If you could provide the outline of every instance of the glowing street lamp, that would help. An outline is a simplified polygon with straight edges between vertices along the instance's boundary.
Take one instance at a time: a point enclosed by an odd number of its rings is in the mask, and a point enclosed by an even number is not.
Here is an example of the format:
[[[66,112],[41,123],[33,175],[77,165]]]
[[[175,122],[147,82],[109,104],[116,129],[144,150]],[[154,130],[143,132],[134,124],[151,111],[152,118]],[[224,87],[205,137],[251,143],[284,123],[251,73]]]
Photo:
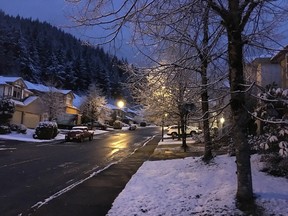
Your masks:
[[[223,128],[225,120],[224,117],[221,117],[220,120],[220,122]]]
[[[117,102],[117,105],[121,110],[125,105],[124,101],[120,100]]]

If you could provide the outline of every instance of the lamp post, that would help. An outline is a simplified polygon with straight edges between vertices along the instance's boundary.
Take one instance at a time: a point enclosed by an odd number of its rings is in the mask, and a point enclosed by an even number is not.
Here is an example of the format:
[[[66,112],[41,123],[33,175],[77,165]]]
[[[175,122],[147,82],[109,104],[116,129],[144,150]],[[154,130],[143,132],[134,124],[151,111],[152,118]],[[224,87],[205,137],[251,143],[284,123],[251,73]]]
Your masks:
[[[118,116],[119,120],[121,120],[122,122],[123,118],[122,120],[123,117],[122,110],[125,105],[125,102],[122,100],[118,100],[116,104],[117,106],[120,110],[117,111],[116,119],[118,115],[119,117]]]
[[[162,118],[162,143],[164,139],[164,117],[165,119],[168,115],[166,112]]]

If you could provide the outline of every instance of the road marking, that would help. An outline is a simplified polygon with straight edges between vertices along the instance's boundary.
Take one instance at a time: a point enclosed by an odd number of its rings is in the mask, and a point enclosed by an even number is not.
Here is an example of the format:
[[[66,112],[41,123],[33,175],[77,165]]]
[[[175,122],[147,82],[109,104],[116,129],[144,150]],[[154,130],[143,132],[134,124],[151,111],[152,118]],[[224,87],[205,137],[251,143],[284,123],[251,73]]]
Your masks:
[[[95,172],[94,172],[87,177],[81,180],[77,181],[74,183],[59,191],[47,198],[43,201],[40,201],[38,202],[30,208],[31,210],[38,209],[49,202],[65,193],[71,190],[82,183],[90,179],[95,176],[99,173],[107,169],[111,166],[118,163],[120,161],[116,161],[109,164],[105,167],[102,169]],[[22,215],[22,214],[23,213],[19,214]]]
[[[16,148],[10,148],[6,147],[8,148],[3,147],[5,148],[0,148],[0,151],[11,150],[16,150]]]

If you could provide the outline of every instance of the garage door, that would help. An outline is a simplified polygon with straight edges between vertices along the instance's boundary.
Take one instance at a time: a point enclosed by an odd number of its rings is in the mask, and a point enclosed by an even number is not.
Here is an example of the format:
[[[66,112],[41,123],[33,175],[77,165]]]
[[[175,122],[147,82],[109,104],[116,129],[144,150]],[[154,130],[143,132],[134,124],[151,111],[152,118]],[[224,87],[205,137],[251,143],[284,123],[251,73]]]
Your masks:
[[[20,111],[15,111],[13,115],[13,117],[11,121],[12,124],[21,124],[22,114],[22,112]]]
[[[23,122],[24,125],[28,128],[36,128],[36,127],[38,124],[40,120],[40,116],[38,115],[33,114],[29,113],[24,113]]]

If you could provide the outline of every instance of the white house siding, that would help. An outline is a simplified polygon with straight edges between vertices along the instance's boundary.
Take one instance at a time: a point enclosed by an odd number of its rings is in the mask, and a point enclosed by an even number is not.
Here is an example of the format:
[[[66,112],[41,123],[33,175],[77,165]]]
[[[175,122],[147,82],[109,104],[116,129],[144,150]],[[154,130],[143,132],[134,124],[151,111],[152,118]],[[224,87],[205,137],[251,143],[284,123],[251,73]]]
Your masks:
[[[273,83],[273,82],[277,84],[279,86],[277,87],[282,87],[281,73],[281,69],[280,65],[274,64],[266,64],[262,66],[262,75],[261,86],[264,87],[268,85]]]

